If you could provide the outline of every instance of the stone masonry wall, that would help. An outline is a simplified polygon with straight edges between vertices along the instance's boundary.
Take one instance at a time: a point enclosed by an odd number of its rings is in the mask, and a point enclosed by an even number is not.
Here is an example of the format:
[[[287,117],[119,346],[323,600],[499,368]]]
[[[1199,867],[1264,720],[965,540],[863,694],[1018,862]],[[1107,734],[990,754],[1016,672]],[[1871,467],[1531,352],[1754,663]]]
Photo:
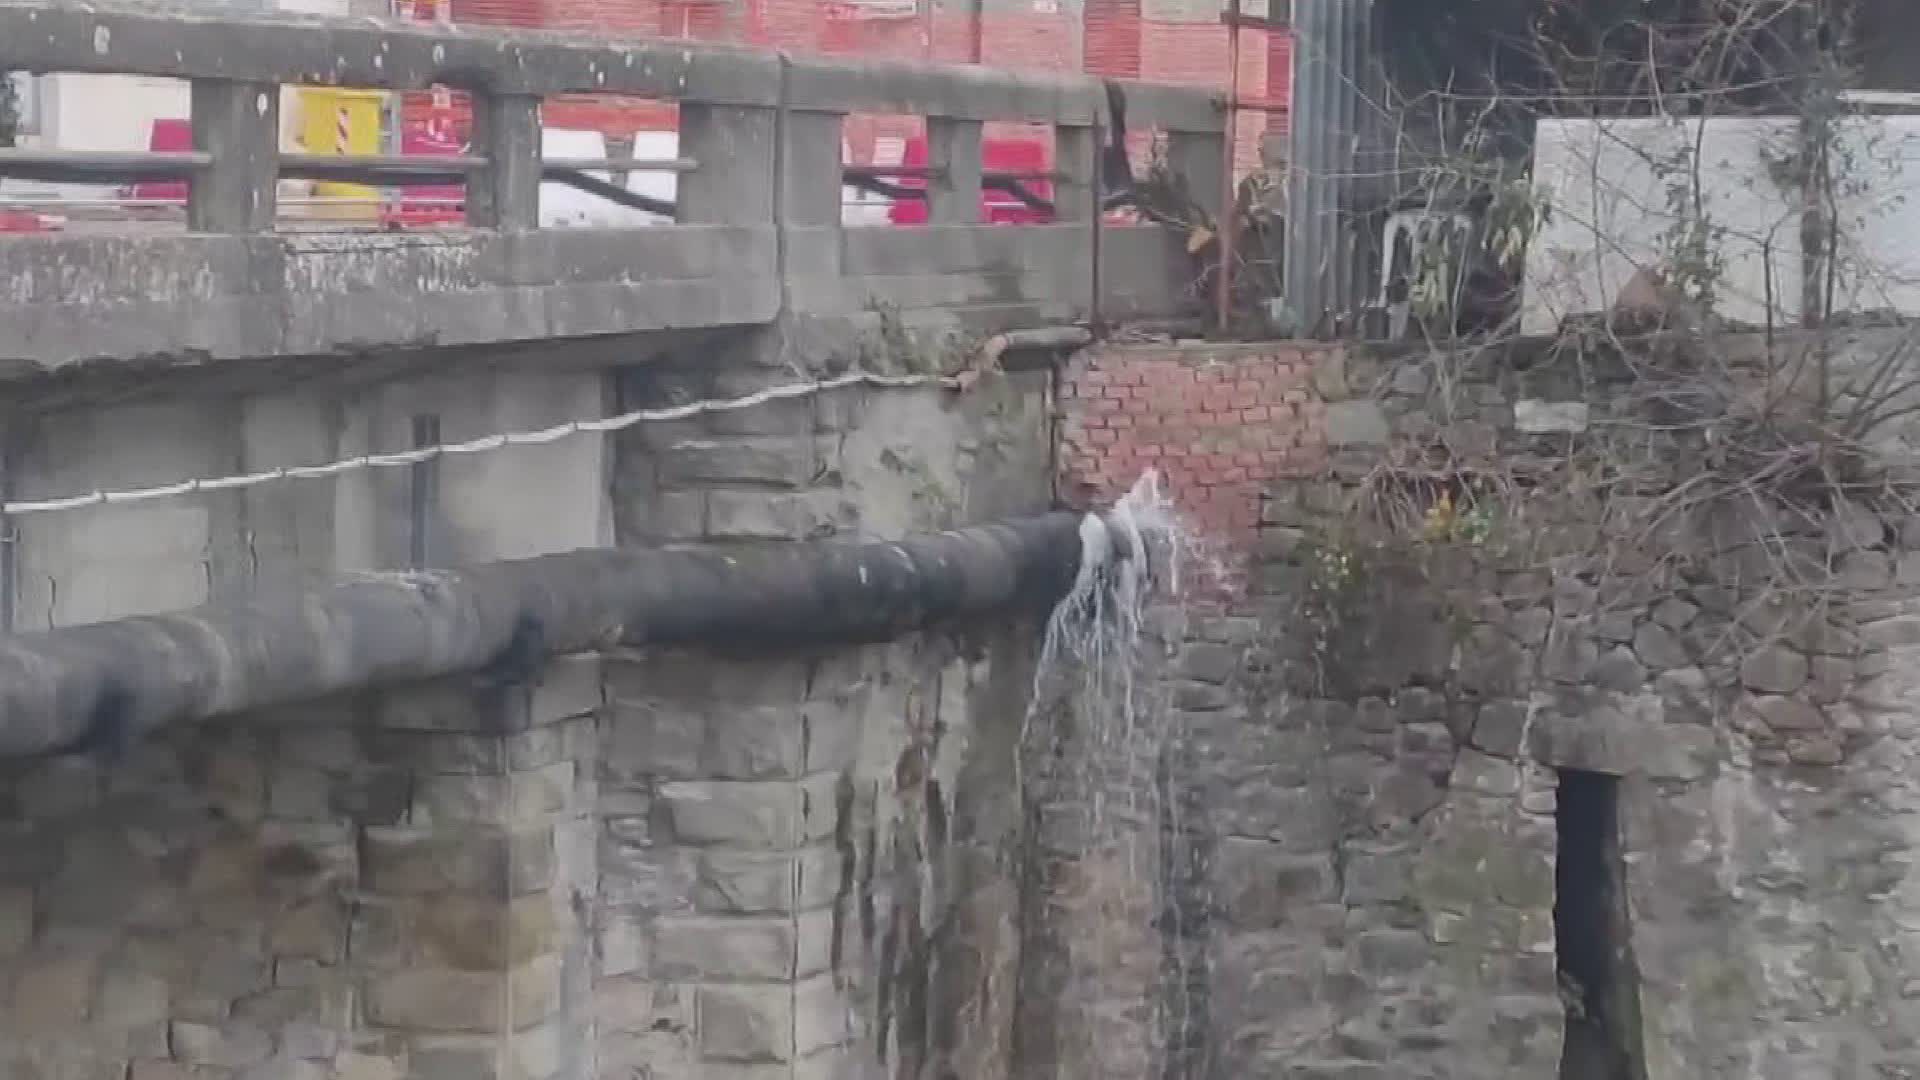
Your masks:
[[[305,706],[154,738],[110,768],[82,757],[9,768],[0,795],[0,987],[0,1077],[28,1078],[233,1078],[563,1077],[587,1075],[578,1059],[588,940],[574,907],[592,881],[590,741],[601,695],[597,663],[560,663],[534,686],[499,690],[459,682]]]
[[[1204,1077],[1579,1076],[1608,1068],[1593,1015],[1626,1032],[1649,1078],[1914,1075],[1909,868],[1919,836],[1910,825],[1911,663],[1917,528],[1905,513],[1845,503],[1811,519],[1782,514],[1706,514],[1613,550],[1618,564],[1533,556],[1583,535],[1400,545],[1423,554],[1413,562],[1376,555],[1352,525],[1386,468],[1417,476],[1435,445],[1467,473],[1557,458],[1624,419],[1620,383],[1582,382],[1572,364],[1444,366],[1446,358],[1314,352],[1309,416],[1324,417],[1322,463],[1263,485],[1246,510],[1221,513],[1205,484],[1173,486],[1248,562],[1246,589],[1191,619],[1168,682],[1171,759],[1164,769],[1160,884],[1167,969],[1156,990],[1173,1075]],[[1164,438],[1148,437],[1146,454],[1096,452],[1135,436],[1091,438],[1111,386],[1179,384],[1216,349],[1134,348],[1084,355],[1064,399],[1068,478],[1114,490],[1107,463],[1178,468]],[[1599,911],[1616,986],[1590,988],[1561,977],[1580,941],[1556,938],[1556,905],[1568,922]],[[1596,785],[1617,788],[1617,850],[1580,823]],[[1784,557],[1818,573],[1829,589],[1780,595],[1762,571]],[[1611,517],[1555,526],[1604,535]],[[1252,537],[1229,528],[1251,511],[1260,523]],[[1600,865],[1611,879],[1566,877]]]
[[[1005,619],[876,645],[787,656],[627,653],[557,661],[531,686],[493,686],[486,675],[371,693],[166,732],[116,762],[79,758],[10,764],[0,774],[0,1080],[543,1080],[1008,1075],[1019,938],[1023,815],[1013,762],[1038,645],[1026,620]],[[598,449],[487,464],[439,474],[453,503],[429,520],[432,561],[497,557],[596,543],[605,520],[623,543],[776,543],[799,538],[893,536],[1045,510],[1050,502],[1048,379],[1040,373],[987,377],[969,391],[842,392],[634,430]],[[409,536],[372,534],[404,508],[410,478],[400,469],[334,491],[258,489],[259,526],[283,531],[301,572],[406,562]],[[556,392],[620,386],[625,406],[744,392],[797,377],[785,367],[718,363],[704,354],[621,378],[583,372],[558,378]],[[416,412],[450,405],[407,384],[362,392],[383,443]],[[227,557],[201,536],[168,572],[201,577]],[[192,591],[135,597],[137,606],[167,609],[209,595]],[[51,518],[22,568],[40,566],[57,548]],[[103,452],[88,485],[122,486]],[[295,464],[331,454],[332,436],[295,453]],[[68,614],[81,620],[124,613],[111,605]],[[247,523],[210,499],[215,524]],[[220,473],[217,455],[180,475]],[[169,424],[195,409],[156,404]],[[61,564],[79,575],[92,549]],[[487,492],[540,488],[503,502]]]
[[[1014,758],[1038,645],[1031,626],[1016,624],[915,636],[889,645],[781,657],[671,654],[613,657],[600,767],[601,829],[599,1075],[605,1078],[1008,1076],[1019,937],[1021,809]],[[636,429],[619,442],[614,507],[623,543],[760,543],[826,536],[889,537],[1046,509],[1050,499],[1047,376],[1033,373],[988,379],[969,393],[851,391]],[[741,394],[793,378],[784,367],[722,369],[692,357],[635,371],[622,386],[627,407]]]

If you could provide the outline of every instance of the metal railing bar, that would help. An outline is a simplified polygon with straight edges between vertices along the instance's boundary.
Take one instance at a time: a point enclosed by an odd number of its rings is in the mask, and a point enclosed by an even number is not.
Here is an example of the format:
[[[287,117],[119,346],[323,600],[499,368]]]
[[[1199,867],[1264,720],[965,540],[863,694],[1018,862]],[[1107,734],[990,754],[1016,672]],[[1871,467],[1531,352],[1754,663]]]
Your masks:
[[[135,179],[184,179],[212,165],[212,155],[197,151],[161,152],[137,152],[7,149],[0,149],[0,177],[57,182],[120,181]]]

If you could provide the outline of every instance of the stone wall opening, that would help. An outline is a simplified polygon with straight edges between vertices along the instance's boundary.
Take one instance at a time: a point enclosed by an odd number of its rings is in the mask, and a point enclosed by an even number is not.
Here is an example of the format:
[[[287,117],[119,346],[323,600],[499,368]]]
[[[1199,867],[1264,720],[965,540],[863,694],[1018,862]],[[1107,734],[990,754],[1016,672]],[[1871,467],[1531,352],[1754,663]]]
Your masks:
[[[1560,1077],[1564,1080],[1645,1080],[1646,1072],[1641,1043],[1637,970],[1632,955],[1619,827],[1619,778],[1608,774],[1564,768],[1558,772],[1556,893],[1554,920],[1558,974],[1566,1018]]]

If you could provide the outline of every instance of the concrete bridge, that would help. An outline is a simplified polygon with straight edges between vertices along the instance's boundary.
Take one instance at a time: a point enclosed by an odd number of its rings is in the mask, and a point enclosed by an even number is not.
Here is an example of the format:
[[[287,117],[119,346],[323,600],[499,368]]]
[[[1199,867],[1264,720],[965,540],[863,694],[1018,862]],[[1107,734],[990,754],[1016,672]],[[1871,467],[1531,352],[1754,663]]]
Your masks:
[[[1037,620],[1079,559],[1076,518],[1054,514],[1055,363],[1101,321],[1180,315],[1192,306],[1184,236],[1101,221],[1096,162],[1111,99],[1101,84],[969,70],[850,65],[678,43],[619,44],[354,22],[0,4],[0,69],[135,74],[191,80],[193,151],[127,155],[0,149],[0,177],[188,182],[185,231],[126,225],[0,239],[0,621],[0,945],[0,1078],[727,1078],[1006,1075],[1014,1058],[1025,824],[1016,780]],[[538,229],[541,99],[580,92],[674,102],[683,160],[564,162],[589,172],[664,167],[681,175],[674,224],[636,229]],[[303,83],[401,90],[448,84],[472,97],[477,138],[459,159],[333,158],[279,152],[279,87]],[[856,112],[924,115],[931,143],[925,228],[843,227],[840,123]],[[281,230],[274,200],[281,178],[465,183],[465,227],[406,233]],[[1053,225],[980,224],[982,128],[1000,120],[1051,128]],[[1123,86],[1133,130],[1159,130],[1203,206],[1219,187],[1223,114],[1212,94],[1174,87]],[[1052,1033],[1020,1054],[1036,1064],[1076,1054]]]
[[[559,341],[659,332],[766,326],[781,317],[951,310],[986,328],[1169,313],[1188,277],[1183,250],[1158,227],[1102,227],[1095,181],[1098,134],[1108,123],[1108,97],[1101,83],[966,69],[847,64],[673,42],[596,43],[583,40],[384,25],[9,5],[0,9],[0,69],[122,73],[192,80],[194,152],[123,155],[0,152],[0,175],[106,180],[186,178],[191,189],[186,236],[72,236],[0,246],[0,273],[11,285],[0,301],[0,362],[16,377],[88,361],[241,360]],[[681,160],[649,164],[681,173],[675,223],[662,228],[538,230],[541,100],[574,93],[625,95],[678,106]],[[445,85],[471,94],[477,135],[466,156],[445,159],[349,158],[279,152],[279,87],[288,83],[402,90]],[[276,232],[275,191],[280,179],[351,177],[375,182],[442,178],[467,184],[467,229],[443,233],[328,235]],[[927,229],[842,228],[841,122],[850,112],[925,116],[931,141]],[[981,127],[997,120],[1050,127],[1057,155],[1053,225],[995,229],[979,224]],[[1217,204],[1224,112],[1215,94],[1169,86],[1124,86],[1131,129],[1165,133],[1170,161],[1190,174],[1200,207]],[[621,170],[648,162],[579,163]]]

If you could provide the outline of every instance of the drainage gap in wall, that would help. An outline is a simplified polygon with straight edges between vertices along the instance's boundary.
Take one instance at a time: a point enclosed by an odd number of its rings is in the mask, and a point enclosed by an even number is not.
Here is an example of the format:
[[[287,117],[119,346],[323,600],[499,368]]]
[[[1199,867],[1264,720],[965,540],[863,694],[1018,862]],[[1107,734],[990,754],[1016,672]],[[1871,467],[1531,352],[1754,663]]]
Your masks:
[[[1558,773],[1556,896],[1554,912],[1559,981],[1566,1010],[1566,1029],[1560,1080],[1646,1080],[1642,1050],[1637,969],[1633,960],[1618,816],[1618,777],[1579,770],[1562,770]]]

